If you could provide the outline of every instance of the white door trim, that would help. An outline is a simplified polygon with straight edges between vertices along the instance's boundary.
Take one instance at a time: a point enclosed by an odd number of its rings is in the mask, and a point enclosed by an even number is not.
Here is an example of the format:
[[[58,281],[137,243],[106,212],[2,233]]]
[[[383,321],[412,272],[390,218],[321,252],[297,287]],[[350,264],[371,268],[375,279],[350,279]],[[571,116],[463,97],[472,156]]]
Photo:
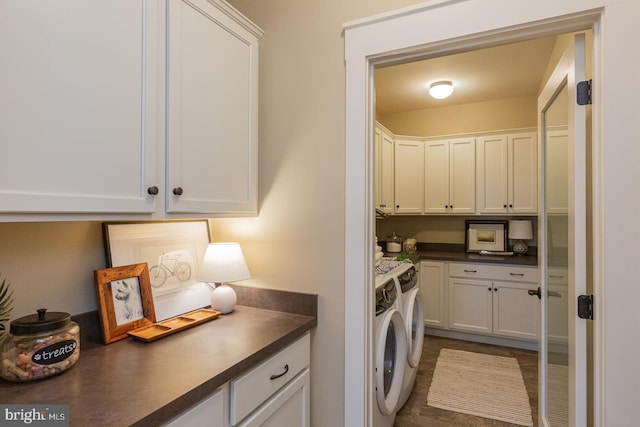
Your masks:
[[[433,2],[387,14],[345,24],[346,96],[346,175],[345,234],[345,426],[370,426],[372,421],[373,384],[372,343],[373,299],[374,280],[373,273],[374,222],[373,175],[373,67],[378,64],[410,58],[421,58],[480,48],[507,41],[511,42],[594,27],[600,19],[600,9],[608,3],[603,0],[573,0],[562,2],[542,1],[516,4],[508,0],[462,1],[450,0]],[[601,98],[595,98],[593,111],[595,123],[599,119],[596,115],[602,111]],[[599,146],[599,132],[594,132],[594,148]],[[594,175],[594,188],[603,177]],[[594,74],[596,82],[600,64],[596,63]],[[604,255],[596,251],[593,261],[598,265],[598,256]],[[601,40],[594,43],[594,50],[600,47]],[[594,61],[601,61],[601,55],[596,53]],[[487,13],[487,10],[500,10],[500,13]],[[600,327],[596,323],[596,337]],[[481,14],[484,19],[473,19]],[[603,227],[595,226],[596,233]],[[594,31],[594,38],[601,34]]]

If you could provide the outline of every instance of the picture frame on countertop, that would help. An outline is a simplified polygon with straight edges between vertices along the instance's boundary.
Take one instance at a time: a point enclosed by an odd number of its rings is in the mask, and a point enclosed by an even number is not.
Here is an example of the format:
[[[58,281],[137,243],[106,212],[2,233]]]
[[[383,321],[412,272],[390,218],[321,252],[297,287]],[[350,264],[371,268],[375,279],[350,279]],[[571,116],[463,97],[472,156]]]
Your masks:
[[[138,328],[154,324],[156,320],[155,311],[147,263],[140,263],[131,265],[94,270],[94,274],[96,287],[100,321],[104,344],[108,344],[127,337],[128,332]]]
[[[196,279],[199,270],[200,264],[210,240],[208,220],[201,220],[146,221],[130,222],[109,222],[103,223],[103,231],[107,266],[111,267],[146,262],[149,267],[149,275],[151,283],[151,289],[154,297],[177,292],[184,290],[198,283]]]
[[[465,220],[465,246],[467,252],[478,252],[482,251],[501,252],[506,252],[508,235],[508,220]]]

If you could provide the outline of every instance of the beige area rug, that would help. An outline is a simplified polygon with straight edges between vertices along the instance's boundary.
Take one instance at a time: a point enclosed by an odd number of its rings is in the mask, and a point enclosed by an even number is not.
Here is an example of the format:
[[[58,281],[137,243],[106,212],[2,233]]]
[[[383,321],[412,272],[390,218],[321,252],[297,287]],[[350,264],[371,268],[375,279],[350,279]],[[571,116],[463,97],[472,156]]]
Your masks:
[[[564,427],[568,426],[568,367],[563,365],[549,364],[547,368],[548,369],[547,378],[547,419],[551,427]]]
[[[427,405],[443,409],[507,422],[524,426],[533,426],[530,404],[519,364],[515,358],[488,355],[470,352],[447,349],[441,349],[436,365],[432,381],[427,398]]]

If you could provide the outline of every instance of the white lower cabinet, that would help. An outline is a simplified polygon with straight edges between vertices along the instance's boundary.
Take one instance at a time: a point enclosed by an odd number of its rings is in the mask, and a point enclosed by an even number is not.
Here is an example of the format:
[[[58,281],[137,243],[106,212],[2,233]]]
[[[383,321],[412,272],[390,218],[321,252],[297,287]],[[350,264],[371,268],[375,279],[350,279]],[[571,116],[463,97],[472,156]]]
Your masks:
[[[220,389],[219,389],[210,396],[166,423],[163,427],[192,427],[211,426],[218,427],[225,426],[224,407],[225,393],[228,393],[228,384],[226,384]]]
[[[308,401],[310,397],[310,373],[309,369],[305,369],[298,377],[288,384],[267,402],[238,426],[247,427],[258,427],[309,426],[310,418]]]
[[[430,327],[447,328],[448,324],[447,318],[446,291],[446,275],[447,265],[445,262],[425,261],[420,261],[419,278],[420,288],[423,301],[424,321],[425,326]]]
[[[306,427],[310,425],[309,406],[309,375],[310,353],[310,337],[308,332],[305,336],[244,374],[230,382],[230,426],[279,426]]]
[[[537,278],[537,267],[501,266],[480,264],[449,263],[449,329],[494,335],[502,337],[537,340],[539,303],[537,298],[528,294],[528,290],[536,290],[538,285]]]
[[[270,358],[225,384],[210,396],[180,414],[165,424],[164,427],[201,427],[205,426],[218,427],[310,427],[310,336],[308,332],[301,338]]]

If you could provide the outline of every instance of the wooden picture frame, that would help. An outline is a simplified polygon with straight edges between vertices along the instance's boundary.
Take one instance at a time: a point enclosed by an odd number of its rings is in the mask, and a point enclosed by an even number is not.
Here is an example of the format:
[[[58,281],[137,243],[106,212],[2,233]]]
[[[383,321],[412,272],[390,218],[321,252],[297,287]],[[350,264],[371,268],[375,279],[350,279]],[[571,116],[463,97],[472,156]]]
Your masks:
[[[156,318],[147,262],[125,266],[95,270],[95,278],[100,320],[103,336],[103,343],[108,344],[126,338],[129,331],[156,323]]]

